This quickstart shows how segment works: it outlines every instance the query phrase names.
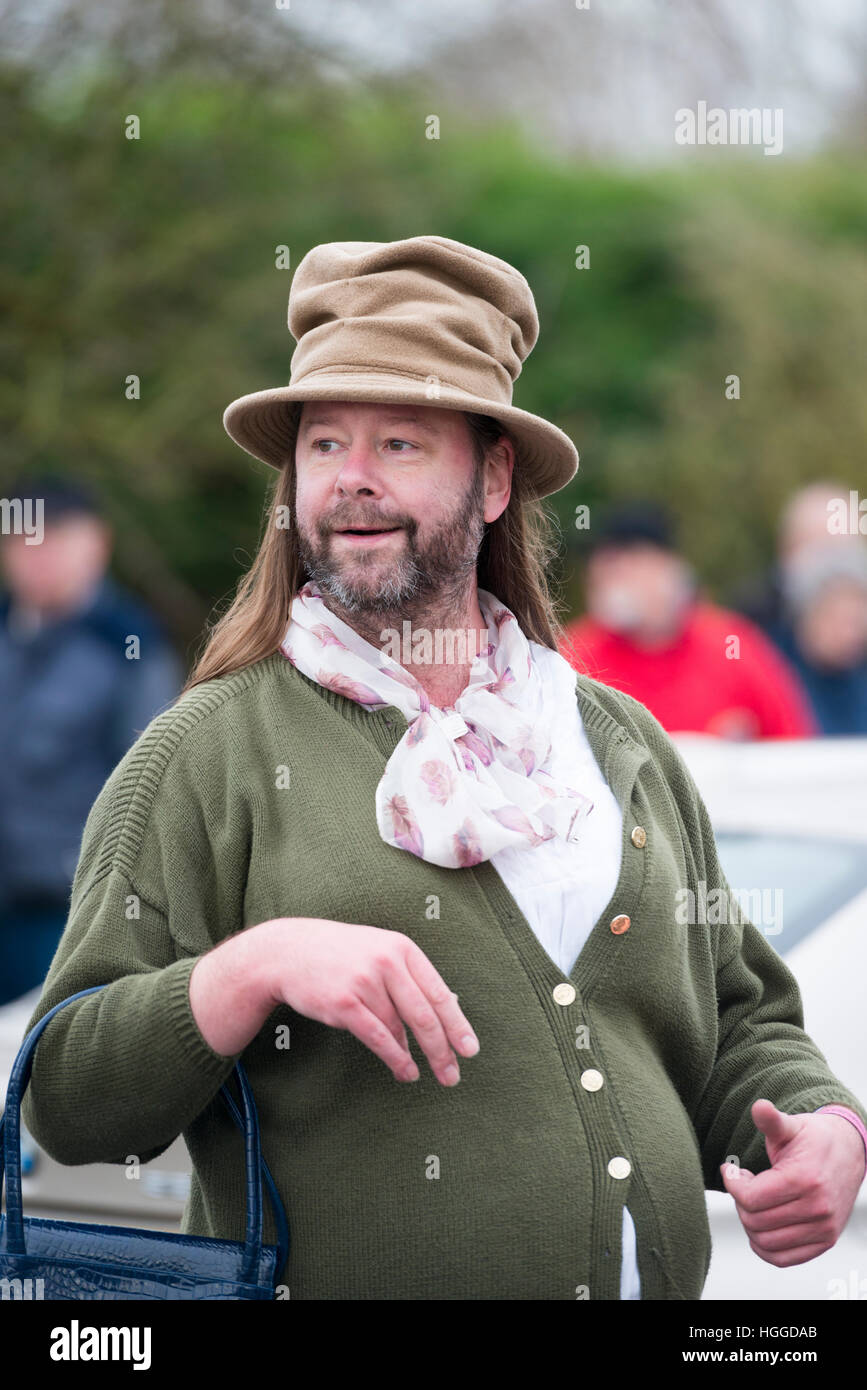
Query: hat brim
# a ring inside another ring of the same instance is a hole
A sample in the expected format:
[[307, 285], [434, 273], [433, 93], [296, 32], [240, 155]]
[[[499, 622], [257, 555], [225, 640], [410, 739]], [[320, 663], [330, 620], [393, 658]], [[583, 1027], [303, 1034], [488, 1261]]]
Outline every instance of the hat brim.
[[411, 404], [487, 414], [502, 423], [514, 439], [516, 447], [516, 467], [520, 467], [537, 497], [549, 495], [569, 484], [579, 467], [579, 455], [571, 439], [549, 421], [510, 405], [499, 405], [439, 383], [434, 397], [427, 383], [388, 373], [342, 375], [322, 372], [312, 381], [250, 393], [232, 401], [223, 414], [223, 425], [229, 435], [245, 452], [279, 470], [292, 456], [302, 402], [317, 400], [377, 403]]

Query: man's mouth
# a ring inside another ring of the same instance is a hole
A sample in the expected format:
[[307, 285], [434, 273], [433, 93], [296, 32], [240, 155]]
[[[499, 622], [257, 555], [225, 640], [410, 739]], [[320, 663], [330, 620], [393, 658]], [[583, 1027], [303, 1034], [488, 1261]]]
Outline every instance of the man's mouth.
[[353, 538], [370, 540], [400, 531], [402, 527], [380, 528], [365, 528], [360, 527], [356, 528], [337, 529], [334, 534]]

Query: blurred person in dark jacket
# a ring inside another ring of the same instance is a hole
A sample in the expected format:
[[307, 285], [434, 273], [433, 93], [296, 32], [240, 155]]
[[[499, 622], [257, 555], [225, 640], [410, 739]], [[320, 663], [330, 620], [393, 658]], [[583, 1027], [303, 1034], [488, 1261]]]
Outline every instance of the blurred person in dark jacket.
[[767, 631], [796, 670], [809, 697], [823, 733], [830, 735], [867, 735], [867, 544], [857, 536], [837, 536], [802, 549], [784, 573], [780, 619], [769, 626]]
[[702, 732], [725, 738], [810, 737], [818, 731], [807, 699], [793, 670], [756, 626], [740, 615], [710, 603], [700, 595], [693, 570], [676, 549], [671, 522], [664, 510], [649, 501], [613, 508], [592, 540], [586, 573], [587, 615], [566, 626], [560, 651], [575, 669], [629, 694], [643, 703], [669, 732]]
[[51, 475], [17, 479], [4, 499], [0, 559], [5, 591], [0, 598], [0, 1004], [16, 998], [42, 983], [65, 925], [72, 882], [87, 814], [112, 769], [158, 711], [177, 697], [183, 677], [182, 667], [154, 618], [107, 574], [113, 537], [93, 494], [85, 486]]

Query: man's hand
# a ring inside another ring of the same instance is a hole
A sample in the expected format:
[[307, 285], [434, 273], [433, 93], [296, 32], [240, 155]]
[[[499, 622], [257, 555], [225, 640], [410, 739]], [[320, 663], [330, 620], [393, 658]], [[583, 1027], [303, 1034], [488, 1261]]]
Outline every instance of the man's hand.
[[445, 1087], [456, 1085], [460, 1078], [457, 1056], [470, 1057], [479, 1051], [479, 1043], [454, 993], [419, 946], [408, 935], [392, 929], [319, 918], [275, 918], [260, 927], [265, 933], [262, 977], [266, 982], [272, 1006], [282, 1003], [313, 1020], [351, 1032], [386, 1064], [398, 1081], [416, 1081], [420, 1074], [408, 1045], [406, 1025], [410, 1027], [435, 1076]]
[[461, 1079], [457, 1056], [474, 1057], [480, 1045], [454, 994], [421, 948], [409, 937], [397, 930], [311, 917], [273, 918], [235, 933], [199, 959], [189, 977], [189, 1005], [203, 1039], [218, 1055], [237, 1057], [260, 1030], [275, 1006], [282, 1003], [308, 1018], [352, 1033], [386, 1064], [398, 1081], [417, 1081], [420, 1074], [408, 1044], [405, 1024], [409, 1025], [435, 1076], [445, 1086], [453, 1086]]
[[864, 1145], [856, 1128], [840, 1115], [817, 1113], [789, 1115], [780, 1111], [767, 1099], [758, 1099], [751, 1108], [752, 1120], [764, 1135], [771, 1168], [756, 1175], [731, 1163], [720, 1165], [726, 1190], [732, 1195], [753, 1252], [770, 1264], [781, 1267], [804, 1263], [827, 1251], [835, 1244], [846, 1225], [865, 1173]]

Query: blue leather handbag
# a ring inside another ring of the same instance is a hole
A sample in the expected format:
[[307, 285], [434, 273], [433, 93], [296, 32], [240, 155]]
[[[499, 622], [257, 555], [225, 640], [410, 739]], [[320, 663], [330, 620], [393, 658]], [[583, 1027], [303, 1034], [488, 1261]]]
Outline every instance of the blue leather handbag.
[[[219, 1091], [244, 1138], [246, 1173], [246, 1233], [243, 1241], [23, 1216], [21, 1184], [20, 1103], [31, 1074], [36, 1041], [52, 1017], [68, 1004], [106, 987], [101, 984], [75, 993], [52, 1008], [27, 1035], [15, 1059], [8, 1085], [4, 1115], [0, 1121], [0, 1191], [6, 1176], [6, 1213], [0, 1217], [0, 1280], [21, 1282], [31, 1297], [59, 1300], [274, 1300], [277, 1281], [288, 1257], [289, 1235], [286, 1214], [270, 1172], [261, 1154], [258, 1118], [249, 1082], [240, 1061], [234, 1064], [243, 1104], [243, 1118], [226, 1085]], [[279, 1244], [262, 1245], [262, 1175], [267, 1183]]]

